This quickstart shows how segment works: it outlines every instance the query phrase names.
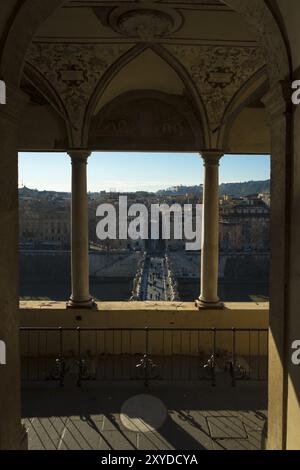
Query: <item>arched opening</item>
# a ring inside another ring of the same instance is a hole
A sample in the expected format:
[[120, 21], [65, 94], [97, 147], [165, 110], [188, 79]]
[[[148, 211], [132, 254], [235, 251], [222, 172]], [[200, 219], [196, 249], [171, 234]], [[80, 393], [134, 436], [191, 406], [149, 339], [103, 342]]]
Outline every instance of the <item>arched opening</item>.
[[[172, 55], [174, 59], [186, 72], [185, 79], [194, 82], [194, 88], [189, 90], [192, 95], [192, 112], [188, 112], [179, 102], [162, 94], [164, 90], [151, 87], [144, 93], [141, 101], [143, 108], [161, 106], [165, 113], [171, 109], [176, 110], [185, 124], [184, 136], [190, 142], [193, 136], [193, 148], [203, 151], [211, 150], [226, 151], [225, 145], [233, 152], [249, 145], [252, 140], [248, 132], [249, 119], [260, 129], [255, 152], [269, 145], [261, 99], [266, 90], [264, 81], [253, 85], [253, 94], [242, 94], [241, 88], [257, 75], [265, 65], [270, 88], [268, 98], [264, 101], [274, 121], [271, 132], [273, 193], [274, 202], [272, 225], [274, 236], [273, 249], [270, 353], [272, 357], [271, 390], [279, 380], [280, 395], [271, 392], [269, 404], [274, 417], [270, 419], [270, 447], [279, 448], [285, 446], [286, 376], [283, 372], [286, 354], [284, 313], [287, 307], [287, 296], [284, 286], [288, 264], [287, 241], [289, 235], [283, 225], [288, 219], [286, 208], [289, 197], [289, 142], [290, 122], [285, 114], [287, 110], [286, 91], [278, 84], [280, 79], [287, 80], [290, 72], [288, 52], [279, 27], [272, 12], [263, 1], [225, 1], [219, 5], [221, 17], [228, 7], [241, 15], [253, 36], [251, 47], [246, 44], [247, 39], [239, 40], [245, 44], [236, 45], [233, 38], [230, 50], [215, 44], [208, 46], [201, 41], [192, 47], [187, 54], [187, 44], [174, 44], [171, 40], [159, 45], [155, 34], [163, 37], [166, 31], [178, 36], [181, 23], [175, 12], [156, 6], [154, 17], [159, 12], [159, 28], [153, 32], [149, 25], [149, 15], [142, 10], [135, 16], [122, 7], [117, 13], [104, 14], [97, 10], [89, 23], [95, 28], [97, 18], [101, 27], [106, 28], [108, 20], [114, 32], [127, 38], [120, 47], [115, 40], [108, 53], [90, 44], [91, 36], [87, 38], [81, 49], [72, 43], [72, 25], [68, 33], [68, 46], [61, 47], [58, 31], [65, 25], [63, 20], [71, 11], [70, 5], [64, 9], [53, 40], [45, 41], [46, 32], [51, 30], [51, 14], [56, 11], [58, 15], [65, 2], [44, 1], [42, 7], [35, 2], [24, 2], [11, 26], [2, 54], [2, 70], [9, 85], [19, 87], [25, 60], [46, 76], [60, 97], [69, 119], [66, 123], [68, 136], [53, 132], [55, 118], [51, 110], [45, 111], [45, 123], [51, 123], [52, 139], [47, 135], [36, 144], [34, 130], [25, 127], [28, 147], [52, 150], [87, 149], [86, 135], [90, 136], [89, 144], [98, 148], [97, 138], [108, 136], [97, 130], [109, 127], [103, 116], [109, 116], [109, 122], [116, 120], [124, 124], [124, 119], [116, 114], [121, 113], [123, 104], [129, 104], [133, 111], [141, 96], [130, 96], [132, 90], [123, 95], [120, 86], [111, 87], [113, 99], [108, 99], [109, 86], [103, 93], [100, 103], [103, 114], [88, 116], [88, 105], [96, 86], [113, 64], [129, 52], [128, 39], [137, 38], [136, 61], [140, 52], [145, 54], [142, 43], [155, 40], [153, 50]], [[114, 139], [120, 142], [120, 127], [113, 125], [106, 145], [110, 146]], [[167, 135], [177, 145], [175, 127], [168, 122]], [[77, 57], [73, 69], [66, 59], [66, 52]], [[141, 14], [145, 22], [145, 29], [141, 31], [136, 22]], [[32, 105], [32, 121], [39, 117], [39, 109]], [[204, 127], [195, 139], [197, 123]], [[238, 79], [233, 78], [232, 68], [238, 68]], [[87, 116], [91, 123], [90, 133], [86, 131]], [[11, 280], [16, 276], [16, 265], [12, 267]], [[240, 90], [242, 97], [239, 104], [235, 100]], [[11, 312], [16, 307], [16, 300], [11, 300]], [[223, 70], [219, 65], [222, 61], [229, 66]], [[189, 21], [197, 25], [189, 10]], [[250, 140], [239, 138], [243, 132]], [[44, 39], [36, 38], [37, 30]], [[26, 91], [33, 95], [32, 90], [27, 86]], [[205, 14], [209, 16], [209, 9], [204, 8]], [[132, 148], [132, 140], [125, 144]], [[59, 66], [57, 70], [53, 69], [53, 63]], [[44, 103], [34, 103], [40, 107]], [[183, 139], [183, 147], [188, 144]], [[265, 53], [260, 55], [261, 47]], [[23, 134], [22, 147], [25, 142]], [[200, 54], [201, 62], [197, 63]], [[88, 61], [89, 69], [85, 67]]]

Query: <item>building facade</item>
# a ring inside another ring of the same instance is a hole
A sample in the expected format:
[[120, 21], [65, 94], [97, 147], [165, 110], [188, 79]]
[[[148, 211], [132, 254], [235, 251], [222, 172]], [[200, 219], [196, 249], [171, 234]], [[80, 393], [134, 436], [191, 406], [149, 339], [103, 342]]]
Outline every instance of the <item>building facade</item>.
[[220, 205], [220, 249], [224, 252], [229, 251], [270, 252], [270, 208], [257, 196], [247, 196], [249, 197], [234, 199], [225, 196]]

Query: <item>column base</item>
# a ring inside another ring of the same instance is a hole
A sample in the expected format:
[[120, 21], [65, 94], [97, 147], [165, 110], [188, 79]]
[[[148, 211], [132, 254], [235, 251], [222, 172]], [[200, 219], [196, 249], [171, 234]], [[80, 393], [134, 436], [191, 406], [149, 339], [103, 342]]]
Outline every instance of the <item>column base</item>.
[[200, 298], [195, 301], [195, 303], [196, 307], [200, 310], [204, 309], [209, 310], [223, 309], [224, 308], [224, 304], [223, 303], [219, 301], [213, 302], [209, 302], [205, 301]]
[[71, 297], [67, 304], [67, 309], [95, 309], [97, 308], [97, 304], [96, 303], [92, 297], [90, 298], [86, 301], [77, 301], [75, 300]]

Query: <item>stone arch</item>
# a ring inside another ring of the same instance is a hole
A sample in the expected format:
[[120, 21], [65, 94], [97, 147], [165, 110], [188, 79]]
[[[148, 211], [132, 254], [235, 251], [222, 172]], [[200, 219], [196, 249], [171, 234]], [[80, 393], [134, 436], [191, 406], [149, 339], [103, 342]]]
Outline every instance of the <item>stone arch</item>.
[[173, 69], [191, 97], [191, 101], [195, 104], [195, 110], [200, 117], [201, 125], [201, 132], [203, 133], [204, 143], [207, 148], [209, 145], [209, 137], [208, 120], [205, 107], [192, 79], [185, 68], [166, 49], [159, 45], [146, 45], [140, 44], [131, 49], [116, 61], [113, 65], [101, 79], [90, 99], [87, 108], [83, 131], [83, 142], [86, 143], [88, 139], [89, 129], [97, 104], [105, 91], [107, 86], [116, 75], [128, 64], [139, 55], [148, 49], [152, 50], [156, 54], [165, 61], [168, 66]]
[[[291, 75], [289, 55], [283, 35], [276, 20], [276, 16], [267, 0], [221, 0], [240, 15], [248, 25], [260, 43], [266, 59], [269, 81], [272, 91], [265, 101], [272, 115], [276, 120], [272, 130], [272, 138], [275, 156], [274, 172], [276, 181], [276, 191], [278, 196], [274, 205], [274, 222], [278, 222], [277, 227], [277, 256], [276, 265], [277, 269], [272, 279], [274, 296], [271, 317], [274, 317], [274, 335], [272, 346], [272, 364], [274, 369], [279, 364], [273, 375], [273, 386], [281, 389], [279, 395], [274, 394], [270, 402], [273, 418], [269, 421], [273, 431], [273, 441], [269, 444], [271, 448], [281, 448], [285, 446], [284, 435], [286, 424], [285, 407], [285, 379], [280, 368], [281, 361], [284, 357], [284, 340], [286, 336], [284, 321], [288, 302], [284, 276], [287, 272], [288, 264], [288, 242], [289, 234], [284, 225], [289, 225], [289, 212], [287, 206], [289, 199], [291, 155], [288, 143], [291, 126], [290, 118], [282, 115], [287, 112], [290, 89], [283, 91], [283, 86], [278, 82], [287, 80]], [[55, 10], [63, 6], [66, 0], [24, 0], [20, 2], [14, 2], [15, 5], [20, 5], [14, 18], [10, 23], [9, 31], [6, 36], [2, 38], [1, 72], [4, 79], [9, 85], [19, 87], [23, 70], [26, 53], [38, 29]], [[13, 155], [12, 137], [9, 132], [7, 145], [8, 155]]]
[[[66, 0], [30, 0], [23, 3], [15, 17], [5, 41], [1, 61], [1, 69], [4, 79], [12, 85], [19, 86], [26, 53], [38, 29], [50, 15], [66, 3]], [[260, 0], [221, 0], [227, 5], [235, 11], [239, 13], [255, 34], [263, 49], [265, 54], [268, 66], [268, 72], [271, 85], [280, 80], [286, 80], [290, 75], [290, 69], [289, 56], [283, 36], [274, 15], [264, 1]]]
[[107, 71], [100, 80], [91, 96], [88, 104], [87, 105], [83, 127], [82, 138], [83, 143], [86, 143], [88, 141], [89, 131], [89, 127], [92, 120], [95, 109], [100, 98], [109, 84], [112, 79], [117, 75], [122, 68], [126, 66], [129, 62], [135, 58], [144, 51], [148, 47], [142, 44], [138, 44], [132, 48], [119, 58]]
[[269, 79], [271, 85], [280, 80], [287, 80], [291, 73], [289, 55], [286, 46], [285, 40], [282, 35], [280, 28], [273, 13], [267, 5], [265, 1], [257, 0], [220, 0], [241, 15], [254, 33], [264, 52], [266, 59], [268, 70]]
[[33, 85], [42, 96], [48, 101], [50, 105], [53, 109], [63, 120], [67, 128], [69, 135], [70, 133], [70, 121], [69, 117], [68, 112], [61, 98], [55, 89], [52, 85], [42, 73], [29, 63], [26, 63], [24, 69], [23, 78]]
[[52, 14], [66, 2], [66, 0], [43, 0], [41, 3], [40, 0], [28, 0], [23, 2], [16, 15], [7, 35], [4, 46], [1, 61], [1, 70], [3, 78], [12, 85], [19, 87], [25, 62], [26, 53], [38, 29], [47, 19]]
[[210, 135], [207, 112], [201, 96], [197, 89], [193, 80], [186, 69], [167, 49], [160, 45], [156, 45], [151, 48], [157, 53], [166, 61], [168, 65], [174, 69], [190, 94], [195, 105], [196, 110], [200, 117], [201, 121], [202, 128], [204, 141], [206, 147], [210, 147]]
[[244, 85], [233, 98], [227, 107], [224, 114], [221, 128], [220, 129], [218, 139], [218, 147], [226, 150], [227, 148], [229, 134], [236, 119], [243, 110], [243, 109], [254, 101], [262, 98], [268, 92], [269, 82], [265, 68], [260, 70], [249, 80]]

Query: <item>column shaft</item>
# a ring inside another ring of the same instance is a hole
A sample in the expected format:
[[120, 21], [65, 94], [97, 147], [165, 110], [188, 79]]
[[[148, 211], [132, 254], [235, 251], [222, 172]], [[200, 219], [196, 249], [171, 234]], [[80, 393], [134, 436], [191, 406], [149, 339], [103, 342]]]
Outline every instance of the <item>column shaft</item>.
[[202, 234], [201, 269], [201, 293], [197, 305], [202, 308], [212, 308], [221, 307], [218, 295], [218, 276], [219, 254], [219, 161], [222, 155], [220, 152], [212, 152], [203, 153], [205, 176], [204, 182], [203, 205]]
[[[297, 338], [297, 330], [299, 333], [299, 287], [295, 285], [291, 290], [290, 266], [296, 262], [296, 278], [298, 278], [299, 269], [297, 260], [299, 241], [298, 237], [295, 246], [291, 245], [293, 238], [290, 225], [295, 226], [298, 215], [291, 221], [291, 211], [295, 209], [295, 204], [292, 200], [292, 190], [296, 188], [295, 184], [297, 174], [296, 170], [292, 181], [293, 147], [291, 143], [292, 119], [292, 108], [290, 86], [289, 81], [276, 84], [263, 99], [269, 117], [271, 136], [271, 260], [270, 287], [270, 317], [269, 352], [268, 409], [268, 435], [267, 446], [269, 450], [281, 450], [294, 449], [292, 441], [297, 442], [299, 447], [299, 434], [296, 430], [300, 419], [299, 404], [300, 385], [298, 368], [293, 366], [290, 355], [292, 341]], [[288, 382], [295, 391], [289, 395]], [[293, 296], [297, 299], [292, 310], [292, 302]]]
[[72, 288], [72, 294], [68, 306], [72, 308], [89, 308], [93, 307], [94, 303], [89, 291], [89, 239], [88, 216], [87, 176], [87, 161], [90, 153], [85, 151], [73, 151], [69, 153], [72, 161], [72, 198], [71, 221], [71, 266]]

